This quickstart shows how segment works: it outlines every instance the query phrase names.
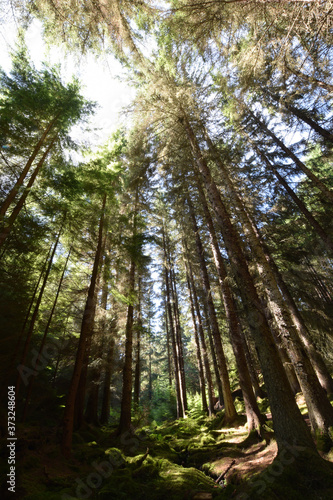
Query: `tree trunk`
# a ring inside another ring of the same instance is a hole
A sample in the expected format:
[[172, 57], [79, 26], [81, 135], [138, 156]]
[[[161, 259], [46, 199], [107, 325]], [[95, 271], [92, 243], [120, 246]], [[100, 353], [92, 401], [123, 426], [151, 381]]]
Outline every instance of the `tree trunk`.
[[264, 161], [269, 170], [274, 173], [274, 174], [284, 188], [295, 203], [308, 222], [330, 250], [333, 251], [333, 242], [327, 233], [307, 208], [303, 202], [296, 194], [292, 189], [287, 182], [272, 165], [264, 153], [252, 142], [254, 148]]
[[38, 367], [38, 363], [40, 362], [42, 357], [42, 353], [44, 348], [47, 336], [55, 310], [58, 300], [59, 295], [60, 293], [63, 280], [70, 256], [72, 248], [72, 246], [68, 253], [62, 273], [60, 279], [57, 291], [54, 300], [52, 308], [46, 325], [44, 331], [43, 337], [41, 343], [35, 363], [33, 369], [35, 372], [30, 380], [30, 381], [24, 407], [23, 412], [22, 422], [25, 422], [28, 410], [28, 407], [30, 400], [33, 383], [38, 372], [36, 371]]
[[285, 98], [282, 102], [282, 100], [279, 96], [267, 91], [264, 92], [271, 97], [275, 101], [283, 108], [291, 114], [295, 116], [311, 127], [311, 128], [325, 139], [333, 143], [333, 135], [327, 130], [322, 127], [310, 117], [303, 110], [299, 109], [292, 105], [287, 102]]
[[203, 284], [207, 298], [209, 317], [211, 325], [213, 338], [217, 356], [219, 371], [222, 383], [223, 397], [225, 409], [225, 417], [228, 422], [232, 422], [237, 416], [231, 392], [229, 376], [222, 344], [220, 331], [217, 320], [207, 269], [205, 261], [204, 252], [194, 212], [192, 203], [189, 197], [187, 197], [187, 203], [189, 208], [189, 212], [195, 237], [198, 260], [199, 260]]
[[285, 62], [285, 66], [287, 70], [291, 73], [295, 75], [300, 79], [312, 85], [316, 85], [321, 87], [330, 93], [333, 93], [333, 86], [316, 78], [306, 74], [298, 70], [292, 68], [286, 63]]
[[2, 247], [16, 220], [21, 210], [34, 182], [50, 151], [55, 141], [55, 138], [49, 146], [38, 163], [33, 173], [30, 178], [28, 183], [23, 193], [12, 212], [9, 218], [5, 222], [3, 227], [0, 233], [0, 248]]
[[180, 317], [178, 302], [178, 297], [176, 287], [176, 282], [174, 270], [171, 261], [170, 256], [171, 254], [169, 250], [169, 263], [170, 283], [171, 295], [172, 299], [175, 322], [176, 343], [177, 345], [179, 368], [180, 372], [181, 384], [181, 392], [184, 410], [184, 416], [186, 416], [187, 406], [186, 384], [185, 375], [183, 344], [181, 332]]
[[[15, 364], [20, 348], [22, 340], [24, 336], [25, 329], [28, 323], [33, 305], [45, 270], [52, 250], [53, 245], [51, 245], [41, 271], [37, 282], [34, 289], [29, 305], [22, 327], [16, 344], [15, 350], [12, 356], [9, 364], [7, 374], [8, 372], [8, 380], [10, 380], [12, 374], [15, 368]], [[9, 382], [3, 385], [8, 388]]]
[[328, 394], [333, 394], [333, 381], [331, 376], [321, 355], [316, 348], [306, 325], [286, 284], [274, 260], [271, 256], [268, 247], [262, 239], [261, 235], [257, 227], [253, 224], [254, 229], [261, 240], [262, 246], [266, 256], [266, 258], [273, 271], [278, 285], [291, 314], [291, 318], [308, 353], [319, 380], [322, 386]]
[[171, 363], [170, 344], [170, 333], [168, 323], [168, 317], [167, 304], [165, 300], [165, 317], [166, 337], [167, 348], [168, 364], [168, 374], [169, 386], [171, 389], [172, 385], [172, 367]]
[[222, 233], [226, 248], [235, 278], [242, 296], [248, 321], [257, 349], [270, 402], [277, 442], [280, 451], [287, 445], [291, 447], [302, 446], [314, 452], [315, 446], [310, 433], [299, 411], [289, 384], [273, 338], [251, 276], [249, 272], [246, 260], [239, 242], [237, 232], [232, 224], [228, 213], [223, 203], [218, 189], [212, 177], [207, 164], [201, 153], [199, 146], [186, 115], [184, 114], [182, 122], [188, 137], [198, 168], [206, 187], [210, 202], [215, 213], [217, 222]]
[[321, 180], [308, 168], [306, 166], [278, 137], [256, 116], [248, 109], [248, 112], [255, 122], [261, 129], [265, 131], [282, 150], [286, 153], [289, 158], [293, 160], [296, 165], [313, 183], [329, 201], [333, 202], [333, 192], [329, 190]]
[[15, 184], [7, 196], [2, 205], [0, 209], [0, 223], [8, 208], [13, 201], [17, 194], [19, 189], [23, 183], [23, 182], [31, 167], [36, 157], [44, 143], [47, 136], [55, 124], [61, 114], [59, 112], [54, 119], [49, 123], [35, 147], [23, 170], [20, 175]]
[[93, 329], [96, 309], [96, 285], [101, 257], [103, 240], [103, 233], [106, 199], [106, 193], [103, 199], [99, 226], [98, 241], [89, 289], [81, 326], [81, 330], [74, 368], [70, 385], [67, 397], [63, 422], [63, 430], [61, 446], [62, 453], [67, 459], [71, 454], [73, 427], [74, 423], [75, 403], [77, 394], [88, 340]]
[[50, 258], [40, 291], [39, 292], [35, 307], [30, 321], [29, 328], [27, 334], [23, 352], [20, 362], [17, 368], [19, 372], [16, 383], [16, 396], [18, 395], [21, 383], [21, 374], [20, 370], [25, 368], [24, 363], [25, 363], [33, 332], [39, 311], [39, 309], [43, 296], [44, 292], [52, 266], [53, 260], [58, 244], [63, 227], [63, 223], [62, 225], [56, 239]]
[[199, 328], [196, 317], [195, 313], [194, 300], [190, 280], [188, 266], [184, 258], [184, 261], [186, 272], [187, 285], [189, 294], [191, 312], [196, 349], [200, 389], [202, 400], [202, 407], [203, 411], [211, 416], [211, 408], [212, 407], [208, 408], [206, 394], [206, 387], [202, 359], [200, 346], [199, 339], [199, 334], [198, 332]]
[[[258, 273], [264, 286], [265, 297], [263, 299], [267, 304], [273, 318], [278, 332], [276, 338], [280, 338], [286, 350], [295, 370], [308, 407], [310, 421], [313, 430], [322, 432], [327, 440], [331, 441], [329, 427], [333, 426], [333, 409], [326, 396], [325, 392], [321, 386], [304, 346], [300, 340], [298, 333], [292, 320], [290, 312], [284, 302], [273, 272], [267, 260], [260, 241], [247, 214], [246, 209], [236, 191], [227, 171], [217, 155], [214, 147], [206, 132], [206, 140], [223, 174], [224, 179], [229, 190], [228, 195], [234, 202], [238, 209], [238, 213], [255, 258]], [[292, 377], [292, 373], [288, 374]]]
[[[120, 420], [117, 433], [119, 435], [125, 432], [131, 431], [131, 419], [132, 397], [132, 384], [133, 386], [132, 375], [133, 347], [133, 330], [134, 306], [132, 302], [135, 290], [135, 281], [136, 265], [134, 257], [132, 255], [131, 259], [129, 275], [129, 296], [131, 301], [128, 306], [127, 313], [127, 318], [125, 332], [125, 358], [123, 370], [123, 378], [122, 395]], [[133, 228], [133, 243], [137, 233], [137, 218], [138, 196], [138, 188], [137, 186], [135, 196]]]
[[135, 405], [139, 406], [140, 392], [141, 366], [141, 334], [142, 328], [141, 305], [141, 277], [139, 277], [138, 284], [138, 303], [136, 333], [137, 331], [136, 348], [135, 373], [134, 374], [134, 392], [133, 401]]
[[113, 329], [111, 329], [111, 337], [109, 342], [107, 345], [107, 349], [106, 364], [104, 380], [102, 402], [102, 406], [101, 410], [100, 423], [103, 425], [107, 425], [109, 420], [110, 410], [110, 395], [111, 397], [110, 389], [111, 381], [113, 370], [113, 362], [115, 342], [113, 335]]
[[197, 182], [198, 189], [201, 203], [204, 213], [207, 226], [210, 234], [212, 251], [217, 272], [225, 311], [229, 329], [229, 335], [236, 361], [239, 377], [240, 386], [242, 390], [247, 418], [249, 432], [255, 429], [259, 430], [265, 418], [260, 413], [252, 387], [251, 379], [247, 364], [243, 343], [243, 338], [241, 330], [241, 326], [238, 317], [237, 306], [230, 288], [228, 284], [228, 278], [225, 266], [219, 247], [212, 218], [211, 217], [204, 192], [200, 182]]
[[163, 227], [163, 237], [164, 259], [164, 271], [165, 275], [166, 295], [167, 304], [169, 319], [169, 323], [172, 346], [173, 353], [174, 369], [175, 388], [176, 392], [177, 412], [177, 418], [185, 417], [185, 411], [182, 398], [181, 387], [181, 380], [179, 366], [178, 355], [175, 332], [174, 326], [174, 322], [171, 299], [170, 285], [168, 267], [168, 262], [165, 233]]

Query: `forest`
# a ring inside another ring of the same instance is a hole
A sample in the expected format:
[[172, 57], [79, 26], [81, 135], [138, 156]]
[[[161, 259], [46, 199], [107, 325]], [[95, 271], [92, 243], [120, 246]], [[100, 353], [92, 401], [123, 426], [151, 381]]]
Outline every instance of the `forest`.
[[[36, 500], [94, 499], [99, 500], [247, 500], [328, 500], [333, 498], [333, 76], [333, 2], [329, 0], [165, 0], [0, 0], [0, 28], [14, 18], [17, 34], [9, 71], [0, 68], [0, 362], [2, 402], [0, 413], [1, 498]], [[100, 61], [111, 53], [122, 66], [127, 84], [135, 90], [132, 101], [123, 111], [124, 119], [104, 143], [95, 144], [90, 123], [98, 108], [98, 87], [94, 101], [83, 96], [83, 86], [73, 67], [72, 79], [64, 79], [61, 66], [46, 62], [38, 68], [31, 57], [25, 34], [36, 20], [42, 26], [44, 43], [81, 59], [88, 54]]]

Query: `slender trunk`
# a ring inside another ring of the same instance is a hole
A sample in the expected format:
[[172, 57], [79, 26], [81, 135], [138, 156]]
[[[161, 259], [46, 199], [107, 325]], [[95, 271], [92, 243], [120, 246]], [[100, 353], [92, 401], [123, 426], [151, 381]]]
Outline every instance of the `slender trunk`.
[[138, 303], [137, 322], [137, 326], [136, 330], [137, 334], [136, 345], [136, 358], [135, 363], [134, 384], [134, 393], [133, 400], [134, 404], [139, 405], [140, 393], [141, 366], [141, 332], [142, 328], [141, 305], [141, 277], [139, 277], [138, 284]]
[[321, 87], [330, 93], [333, 93], [333, 86], [314, 77], [306, 74], [298, 70], [291, 68], [286, 62], [285, 66], [287, 70], [291, 73], [295, 75], [300, 79], [312, 85], [316, 85]]
[[44, 331], [43, 337], [41, 343], [35, 363], [33, 369], [35, 372], [30, 380], [30, 381], [23, 411], [23, 415], [22, 419], [23, 423], [26, 419], [29, 404], [30, 400], [33, 383], [38, 372], [36, 371], [38, 367], [38, 363], [40, 362], [42, 357], [42, 353], [44, 348], [47, 336], [56, 307], [61, 289], [63, 280], [70, 256], [72, 248], [72, 246], [68, 253], [62, 273], [60, 279], [57, 291], [54, 300], [52, 308], [46, 325]]
[[217, 222], [222, 233], [232, 269], [239, 289], [243, 297], [244, 308], [252, 334], [256, 344], [271, 407], [275, 432], [279, 450], [283, 449], [287, 445], [293, 447], [302, 444], [307, 449], [315, 450], [314, 442], [298, 408], [291, 390], [273, 338], [259, 298], [247, 265], [245, 257], [239, 242], [238, 235], [231, 221], [225, 206], [222, 201], [219, 191], [212, 177], [207, 164], [201, 153], [198, 143], [185, 113], [182, 122], [188, 137], [198, 168], [206, 187], [210, 202], [215, 213]]
[[[181, 332], [180, 317], [177, 292], [175, 275], [172, 263], [169, 260], [171, 297], [172, 297], [173, 307], [175, 322], [176, 343], [177, 345], [179, 368], [180, 372], [181, 384], [181, 394], [183, 403], [184, 413], [185, 415], [188, 408], [187, 407], [186, 385], [185, 374], [184, 357], [182, 336]], [[170, 251], [169, 253], [169, 259], [170, 257]]]
[[91, 334], [93, 328], [96, 308], [96, 285], [101, 257], [103, 238], [104, 217], [106, 201], [106, 193], [103, 199], [99, 224], [98, 242], [94, 262], [91, 279], [81, 326], [81, 330], [74, 368], [66, 402], [63, 424], [63, 430], [61, 446], [62, 453], [66, 458], [70, 457], [71, 453], [74, 418], [75, 403], [85, 355], [88, 339]]
[[240, 323], [238, 319], [238, 315], [237, 306], [230, 288], [228, 284], [228, 276], [218, 243], [214, 225], [210, 213], [204, 191], [199, 181], [197, 184], [201, 203], [204, 213], [206, 222], [211, 238], [211, 246], [218, 277], [225, 311], [229, 329], [229, 335], [236, 361], [239, 377], [240, 386], [242, 390], [247, 418], [249, 432], [255, 429], [259, 430], [265, 418], [260, 413], [252, 387], [251, 379], [247, 364], [243, 343], [243, 338]]
[[289, 158], [293, 160], [296, 165], [313, 183], [329, 201], [333, 202], [333, 192], [329, 190], [321, 180], [290, 150], [263, 122], [249, 110], [248, 111], [258, 126], [267, 133], [273, 140], [286, 154]]
[[7, 196], [2, 205], [0, 209], [0, 222], [5, 214], [8, 208], [13, 201], [17, 194], [19, 189], [23, 183], [23, 182], [31, 167], [36, 157], [44, 143], [47, 136], [55, 124], [61, 114], [59, 112], [52, 121], [48, 125], [35, 147], [23, 170], [20, 175], [15, 184]]
[[199, 380], [200, 390], [202, 398], [202, 407], [203, 411], [211, 416], [211, 411], [208, 411], [208, 408], [206, 394], [206, 387], [202, 359], [200, 346], [198, 329], [199, 329], [195, 313], [194, 302], [193, 295], [190, 282], [188, 266], [185, 260], [184, 261], [186, 272], [187, 285], [189, 294], [190, 304], [191, 313], [194, 333], [194, 337], [196, 346], [196, 350], [198, 367]]
[[203, 289], [200, 289], [200, 293], [202, 301], [204, 313], [206, 328], [212, 360], [213, 365], [216, 384], [218, 391], [218, 398], [221, 405], [225, 404], [224, 403], [223, 396], [223, 389], [221, 380], [219, 372], [218, 364], [213, 339], [209, 317], [207, 299]]
[[[127, 318], [125, 332], [125, 354], [123, 372], [122, 401], [121, 399], [121, 414], [117, 433], [120, 434], [131, 431], [131, 419], [132, 397], [132, 387], [133, 383], [132, 378], [133, 343], [133, 330], [134, 306], [132, 302], [135, 289], [135, 284], [136, 264], [133, 256], [131, 259], [129, 275], [129, 297], [132, 299], [128, 306], [127, 313]], [[136, 188], [134, 211], [133, 232], [133, 242], [135, 238], [137, 230], [137, 218], [138, 196], [138, 188]]]
[[[200, 342], [204, 368], [204, 373], [208, 394], [209, 408], [208, 406], [209, 416], [215, 413], [214, 412], [214, 403], [213, 396], [214, 398], [212, 377], [208, 355], [207, 347], [203, 327], [201, 314], [196, 290], [190, 261], [188, 261], [189, 273], [190, 284], [192, 291], [195, 310], [197, 320], [198, 324], [198, 333]], [[189, 255], [188, 254], [187, 249], [185, 254]], [[218, 370], [217, 368], [217, 376], [218, 374]], [[222, 391], [222, 385], [221, 387], [221, 393]]]
[[298, 118], [311, 127], [311, 128], [325, 139], [333, 143], [333, 135], [327, 130], [322, 127], [315, 121], [305, 112], [288, 103], [284, 98], [283, 102], [279, 96], [267, 91], [264, 92], [271, 97], [275, 101], [280, 104], [282, 108], [283, 108]]
[[[275, 323], [272, 329], [277, 328], [277, 338], [281, 339], [295, 370], [308, 407], [310, 421], [313, 430], [322, 432], [329, 442], [331, 440], [329, 427], [333, 426], [333, 410], [320, 383], [303, 344], [292, 320], [290, 312], [284, 301], [272, 270], [267, 260], [259, 238], [253, 227], [243, 203], [235, 189], [227, 171], [220, 159], [212, 142], [206, 132], [206, 140], [223, 175], [224, 180], [229, 190], [228, 195], [234, 202], [238, 209], [238, 213], [255, 258], [256, 266], [258, 273], [264, 286], [265, 295], [263, 299], [267, 304]], [[293, 384], [295, 389], [298, 384]], [[292, 377], [292, 372], [288, 374]]]
[[115, 329], [111, 328], [111, 337], [107, 345], [107, 349], [106, 364], [104, 380], [102, 400], [102, 405], [101, 409], [100, 422], [103, 425], [107, 425], [109, 420], [110, 410], [110, 401], [111, 397], [110, 388], [113, 370], [113, 363], [115, 342], [114, 335]]
[[292, 189], [287, 182], [273, 166], [268, 159], [264, 153], [253, 143], [254, 148], [261, 157], [270, 171], [273, 172], [276, 177], [292, 199], [296, 204], [301, 212], [305, 217], [307, 221], [321, 238], [327, 247], [333, 251], [333, 242], [327, 233], [307, 208], [303, 202]]
[[164, 271], [165, 275], [166, 295], [167, 306], [169, 318], [170, 333], [172, 345], [174, 366], [174, 374], [176, 395], [177, 409], [177, 419], [185, 416], [182, 398], [181, 389], [181, 383], [177, 348], [176, 339], [174, 325], [174, 321], [171, 301], [171, 297], [169, 277], [168, 266], [167, 262], [168, 262], [166, 245], [164, 227], [163, 229], [163, 237], [164, 259]]
[[221, 335], [217, 320], [207, 269], [205, 261], [204, 252], [196, 220], [192, 203], [189, 197], [187, 197], [187, 202], [189, 209], [189, 213], [192, 223], [193, 231], [195, 235], [197, 254], [199, 260], [203, 284], [207, 296], [208, 310], [217, 357], [220, 376], [221, 377], [226, 420], [230, 422], [234, 420], [237, 414], [235, 408], [231, 392], [229, 376], [224, 352], [221, 339]]
[[168, 364], [168, 374], [169, 386], [171, 389], [172, 385], [172, 369], [171, 364], [170, 345], [170, 333], [168, 323], [168, 314], [166, 300], [165, 302], [165, 311], [164, 315], [165, 317], [166, 337], [167, 348]]
[[27, 334], [23, 352], [20, 363], [17, 367], [19, 372], [16, 383], [16, 396], [18, 395], [21, 383], [21, 371], [26, 367], [24, 366], [30, 345], [31, 340], [34, 328], [37, 318], [39, 312], [39, 308], [43, 297], [44, 292], [52, 266], [53, 260], [63, 227], [63, 223], [59, 231], [51, 254], [46, 272], [44, 276], [43, 282], [40, 290], [38, 296], [34, 309], [30, 322], [29, 327]]
[[34, 182], [50, 151], [55, 141], [55, 138], [49, 146], [38, 163], [33, 173], [30, 178], [28, 183], [23, 193], [12, 212], [10, 216], [6, 221], [0, 233], [0, 248], [1, 248], [9, 234], [22, 208]]
[[[19, 336], [16, 345], [15, 350], [11, 358], [8, 368], [8, 380], [9, 380], [15, 368], [15, 362], [17, 358], [20, 348], [23, 337], [24, 337], [25, 329], [28, 323], [33, 305], [43, 276], [52, 250], [53, 243], [49, 249], [49, 250], [41, 271], [37, 282], [34, 289], [29, 305]], [[5, 384], [6, 388], [9, 384]]]
[[267, 397], [267, 395], [260, 386], [258, 375], [256, 370], [254, 366], [254, 364], [251, 353], [244, 334], [243, 330], [242, 329], [241, 333], [243, 340], [243, 345], [247, 363], [248, 368], [250, 375], [253, 388], [256, 399], [261, 398]]

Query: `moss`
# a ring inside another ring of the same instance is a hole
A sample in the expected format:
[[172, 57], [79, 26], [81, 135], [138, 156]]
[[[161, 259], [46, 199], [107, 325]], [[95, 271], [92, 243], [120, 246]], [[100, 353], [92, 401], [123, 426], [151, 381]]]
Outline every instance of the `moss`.
[[315, 439], [316, 445], [318, 450], [324, 452], [324, 453], [328, 453], [332, 447], [332, 436], [330, 435], [325, 434], [319, 430], [317, 430], [314, 437]]
[[104, 453], [108, 456], [109, 461], [113, 464], [117, 465], [118, 464], [120, 465], [126, 462], [126, 459], [124, 454], [120, 449], [113, 447], [111, 448], [106, 449]]
[[252, 478], [247, 484], [244, 490], [248, 496], [244, 496], [244, 498], [270, 500], [283, 499], [294, 500], [312, 500], [316, 498], [323, 500], [330, 500], [333, 496], [333, 465], [322, 459], [314, 453], [308, 453], [293, 457], [292, 451], [287, 455], [278, 455], [271, 465], [261, 473]]

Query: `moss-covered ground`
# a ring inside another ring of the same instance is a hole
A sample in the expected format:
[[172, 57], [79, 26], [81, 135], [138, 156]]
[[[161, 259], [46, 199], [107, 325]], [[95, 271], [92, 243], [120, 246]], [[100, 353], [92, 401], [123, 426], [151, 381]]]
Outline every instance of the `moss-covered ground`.
[[[59, 429], [34, 425], [27, 426], [19, 433], [16, 450], [17, 460], [16, 494], [8, 498], [32, 500], [58, 500], [87, 498], [97, 500], [163, 500], [256, 499], [273, 500], [277, 499], [328, 500], [333, 498], [333, 457], [325, 455], [326, 462], [312, 456], [306, 457], [290, 451], [277, 457], [277, 448], [273, 438], [269, 443], [262, 441], [255, 435], [248, 436], [243, 416], [231, 427], [223, 426], [223, 413], [212, 418], [202, 417], [182, 419], [160, 425], [152, 425], [133, 430], [133, 434], [116, 435], [113, 427], [96, 428], [87, 426], [74, 435], [72, 458], [65, 460], [59, 453]], [[6, 488], [2, 487], [1, 498], [6, 498]], [[2, 458], [7, 454], [3, 446]], [[7, 468], [5, 461], [2, 473]]]

